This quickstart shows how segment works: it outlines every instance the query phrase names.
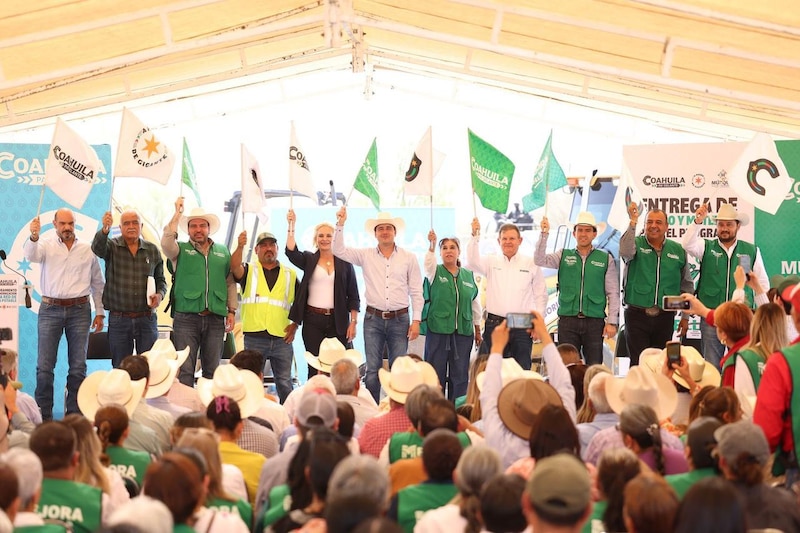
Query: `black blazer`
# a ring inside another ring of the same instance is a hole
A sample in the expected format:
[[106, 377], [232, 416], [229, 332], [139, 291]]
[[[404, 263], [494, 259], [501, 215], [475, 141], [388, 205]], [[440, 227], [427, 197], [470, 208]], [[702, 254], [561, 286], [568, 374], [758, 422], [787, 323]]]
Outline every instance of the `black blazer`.
[[[360, 300], [355, 272], [353, 264], [334, 256], [334, 318], [338, 337], [345, 338], [350, 318], [350, 310], [360, 311]], [[303, 276], [298, 293], [295, 298], [295, 303], [290, 311], [289, 318], [298, 324], [302, 324], [308, 297], [309, 285], [312, 274], [318, 263], [320, 255], [319, 251], [314, 252], [285, 249], [285, 254], [292, 264], [303, 270]]]

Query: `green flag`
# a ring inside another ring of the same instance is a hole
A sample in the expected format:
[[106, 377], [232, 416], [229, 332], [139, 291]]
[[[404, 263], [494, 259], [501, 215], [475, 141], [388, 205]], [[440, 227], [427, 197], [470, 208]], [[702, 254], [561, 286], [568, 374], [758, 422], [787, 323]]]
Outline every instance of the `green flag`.
[[468, 129], [472, 187], [484, 207], [493, 211], [505, 213], [508, 205], [511, 184], [515, 168], [514, 163], [498, 150]]
[[183, 142], [182, 173], [182, 184], [186, 185], [194, 194], [197, 201], [198, 207], [201, 206], [201, 202], [198, 189], [195, 171], [191, 159], [188, 146], [184, 137]]
[[531, 193], [523, 197], [523, 208], [525, 212], [529, 212], [545, 205], [547, 193], [567, 185], [566, 177], [552, 150], [552, 129], [542, 153], [534, 175]]
[[370, 199], [377, 210], [380, 211], [380, 195], [378, 189], [378, 169], [377, 146], [377, 139], [375, 138], [358, 174], [354, 184], [353, 188], [366, 196]]

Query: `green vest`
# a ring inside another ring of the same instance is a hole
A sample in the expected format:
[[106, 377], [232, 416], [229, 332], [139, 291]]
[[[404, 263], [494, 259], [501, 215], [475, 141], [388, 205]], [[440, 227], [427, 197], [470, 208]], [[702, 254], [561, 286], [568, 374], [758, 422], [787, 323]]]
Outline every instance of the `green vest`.
[[702, 479], [709, 477], [716, 476], [717, 474], [714, 468], [701, 468], [689, 472], [678, 474], [668, 475], [663, 478], [673, 487], [679, 499], [683, 499], [685, 494], [694, 484]]
[[757, 392], [759, 387], [761, 378], [766, 364], [766, 359], [761, 356], [758, 352], [752, 349], [744, 349], [732, 354], [726, 361], [721, 370], [724, 375], [725, 369], [735, 364], [737, 358], [741, 357], [745, 362], [753, 380], [755, 390]]
[[173, 533], [196, 533], [195, 529], [190, 526], [186, 524], [175, 524], [173, 527]]
[[[749, 256], [751, 266], [755, 265], [756, 247], [750, 243], [737, 240], [733, 253], [729, 259], [727, 252], [721, 245], [718, 239], [706, 239], [704, 254], [700, 266], [700, 273], [697, 288], [697, 295], [703, 304], [712, 309], [717, 307], [726, 301], [730, 300], [736, 285], [733, 277], [735, 269], [739, 266], [741, 256]], [[752, 308], [755, 303], [751, 287], [745, 286], [745, 290], [747, 305]]]
[[65, 533], [69, 530], [65, 526], [58, 524], [46, 523], [43, 525], [19, 526], [13, 528], [13, 533]]
[[472, 300], [477, 296], [478, 292], [472, 271], [460, 267], [456, 276], [452, 275], [443, 265], [437, 265], [433, 281], [429, 281], [426, 276], [423, 285], [425, 304], [422, 314], [422, 321], [427, 331], [440, 334], [450, 334], [455, 332], [461, 335], [473, 336]]
[[421, 484], [409, 486], [399, 491], [397, 497], [397, 521], [406, 533], [413, 533], [416, 522], [426, 511], [440, 507], [446, 504], [458, 494], [458, 490], [453, 483], [426, 482]]
[[292, 269], [279, 265], [279, 274], [271, 291], [269, 288], [262, 267], [259, 263], [249, 263], [247, 275], [242, 291], [242, 298], [240, 307], [243, 333], [268, 331], [272, 336], [281, 337], [285, 336], [285, 329], [289, 324], [289, 311], [295, 297], [296, 274]]
[[98, 488], [86, 484], [64, 480], [45, 478], [42, 482], [41, 497], [35, 512], [45, 520], [52, 519], [60, 520], [71, 525], [76, 533], [82, 532], [91, 533], [99, 530], [101, 526], [102, 491]]
[[[424, 438], [416, 431], [410, 432], [396, 432], [390, 437], [388, 450], [390, 464], [403, 459], [422, 457], [422, 450]], [[457, 436], [463, 448], [466, 448], [471, 445], [470, 437], [464, 432], [458, 432]]]
[[639, 236], [635, 238], [636, 255], [628, 264], [624, 292], [624, 300], [626, 304], [644, 308], [662, 305], [662, 299], [664, 295], [681, 295], [682, 270], [686, 264], [686, 253], [681, 245], [669, 239], [665, 239], [660, 256], [649, 243], [645, 236]]
[[239, 499], [234, 502], [232, 501], [220, 498], [211, 498], [206, 503], [206, 507], [213, 509], [230, 513], [239, 516], [248, 527], [248, 528], [252, 528], [252, 521], [253, 513], [251, 505], [245, 500]]
[[591, 515], [584, 525], [581, 531], [583, 533], [605, 532], [606, 530], [605, 526], [602, 521], [607, 507], [607, 500], [602, 500], [594, 503]]
[[288, 514], [291, 503], [290, 490], [288, 484], [284, 484], [273, 487], [270, 491], [268, 500], [269, 502], [269, 508], [264, 512], [263, 519], [263, 524], [264, 528], [272, 525]]
[[149, 453], [141, 451], [130, 450], [122, 447], [111, 445], [107, 447], [106, 454], [109, 456], [110, 462], [109, 468], [115, 470], [125, 477], [134, 479], [140, 487], [142, 486], [144, 475], [147, 468], [151, 462], [151, 458]]
[[585, 262], [577, 250], [569, 249], [563, 249], [558, 271], [559, 309], [558, 316], [576, 316], [581, 313], [588, 317], [597, 318], [605, 318], [605, 313], [607, 301], [605, 290], [605, 278], [609, 262], [609, 253], [595, 248], [588, 255]]
[[226, 279], [230, 270], [230, 253], [226, 247], [216, 243], [211, 246], [207, 257], [198, 251], [188, 242], [180, 242], [177, 266], [174, 279], [174, 311], [184, 313], [201, 313], [207, 309], [216, 315], [227, 317], [227, 290]]

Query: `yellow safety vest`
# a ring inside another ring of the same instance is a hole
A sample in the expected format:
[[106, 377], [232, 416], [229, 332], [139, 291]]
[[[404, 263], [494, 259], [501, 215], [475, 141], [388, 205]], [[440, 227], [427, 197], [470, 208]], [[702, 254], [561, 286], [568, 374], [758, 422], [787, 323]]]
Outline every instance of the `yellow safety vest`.
[[269, 288], [262, 267], [259, 263], [250, 263], [248, 267], [248, 275], [242, 291], [241, 312], [243, 332], [260, 332], [265, 331], [274, 336], [283, 337], [289, 322], [288, 314], [295, 297], [296, 272], [279, 264], [280, 273], [271, 291]]

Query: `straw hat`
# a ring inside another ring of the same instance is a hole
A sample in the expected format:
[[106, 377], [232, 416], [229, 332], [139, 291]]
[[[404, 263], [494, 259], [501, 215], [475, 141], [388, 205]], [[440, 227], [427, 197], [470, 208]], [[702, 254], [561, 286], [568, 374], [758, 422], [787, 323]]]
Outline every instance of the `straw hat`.
[[741, 226], [746, 226], [749, 222], [749, 216], [738, 212], [730, 203], [724, 203], [719, 209], [716, 218], [717, 221], [722, 220], [734, 220], [739, 222]]
[[402, 232], [405, 228], [405, 224], [403, 219], [398, 217], [392, 217], [390, 213], [386, 212], [378, 212], [376, 219], [368, 219], [365, 223], [365, 231], [372, 233], [374, 233], [375, 227], [382, 224], [389, 224], [393, 225], [398, 233]]
[[180, 217], [179, 227], [188, 233], [188, 225], [191, 220], [200, 218], [207, 221], [209, 226], [209, 235], [213, 235], [219, 229], [220, 225], [219, 219], [215, 214], [207, 212], [206, 210], [200, 207], [197, 207], [192, 209], [188, 215], [184, 215]]
[[[702, 356], [694, 347], [681, 345], [681, 356], [686, 359], [689, 366], [690, 374], [692, 378], [698, 386], [702, 387], [707, 385], [720, 386], [721, 377], [720, 373], [716, 366], [705, 360]], [[640, 356], [639, 365], [648, 369], [655, 374], [662, 375], [662, 370], [666, 356], [666, 348], [661, 350], [653, 348], [648, 348], [642, 352]], [[685, 388], [690, 388], [685, 379], [676, 372], [673, 372], [673, 380]]]
[[181, 351], [177, 351], [172, 342], [168, 339], [158, 339], [151, 349], [141, 354], [143, 356], [147, 358], [150, 371], [150, 376], [148, 389], [146, 395], [147, 399], [160, 397], [169, 391], [180, 368], [187, 358], [190, 350], [188, 346]]
[[315, 356], [306, 350], [305, 357], [308, 364], [319, 371], [330, 375], [332, 366], [338, 361], [345, 358], [352, 360], [357, 366], [361, 364], [362, 360], [362, 354], [354, 349], [347, 349], [336, 337], [324, 338], [320, 345], [319, 352], [319, 356]]
[[677, 404], [677, 391], [674, 385], [667, 377], [660, 373], [654, 373], [643, 367], [638, 365], [631, 368], [625, 378], [606, 379], [606, 394], [609, 405], [615, 413], [620, 414], [627, 405], [639, 404], [652, 407], [656, 412], [660, 421], [669, 417], [675, 411]]
[[256, 413], [261, 405], [264, 397], [263, 383], [256, 374], [248, 370], [242, 370], [230, 364], [224, 364], [217, 367], [212, 379], [199, 378], [197, 384], [197, 391], [203, 404], [207, 405], [218, 396], [227, 396], [236, 401], [240, 409], [241, 417], [246, 418]]
[[[505, 386], [512, 381], [519, 379], [536, 379], [544, 382], [543, 376], [537, 372], [529, 370], [524, 370], [514, 358], [502, 358], [501, 370], [502, 386]], [[476, 384], [479, 391], [482, 391], [484, 380], [485, 382], [485, 369], [477, 374], [476, 379]]]
[[563, 402], [555, 389], [548, 383], [535, 379], [516, 379], [505, 385], [498, 396], [497, 403], [498, 413], [505, 426], [516, 435], [525, 440], [529, 439], [534, 418], [544, 406], [549, 405], [563, 406]]
[[390, 371], [380, 368], [378, 374], [381, 385], [389, 398], [404, 405], [408, 395], [417, 385], [424, 384], [438, 387], [439, 381], [435, 370], [428, 362], [418, 362], [407, 356], [400, 356], [395, 359]]
[[78, 391], [77, 400], [79, 408], [87, 419], [93, 420], [98, 409], [109, 404], [118, 404], [124, 407], [130, 417], [142, 398], [146, 384], [146, 379], [132, 381], [127, 371], [119, 369], [113, 369], [109, 371], [100, 370], [94, 372], [85, 378]]
[[589, 212], [583, 211], [578, 214], [576, 222], [574, 224], [570, 224], [573, 230], [576, 226], [583, 225], [590, 226], [596, 229], [598, 235], [601, 235], [606, 229], [607, 225], [603, 222], [597, 222], [593, 214]]

